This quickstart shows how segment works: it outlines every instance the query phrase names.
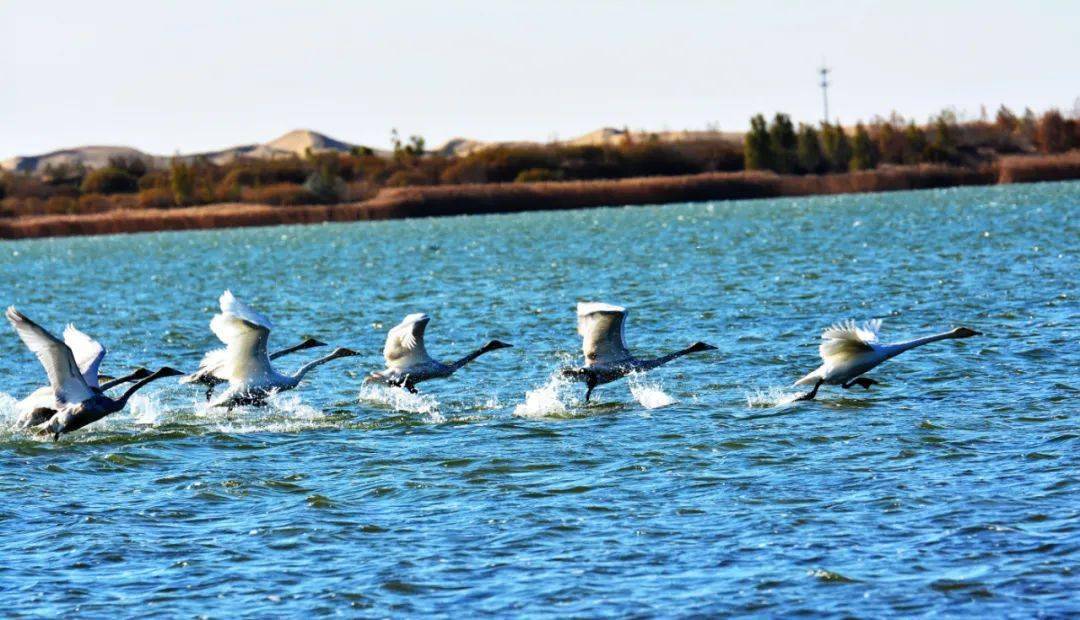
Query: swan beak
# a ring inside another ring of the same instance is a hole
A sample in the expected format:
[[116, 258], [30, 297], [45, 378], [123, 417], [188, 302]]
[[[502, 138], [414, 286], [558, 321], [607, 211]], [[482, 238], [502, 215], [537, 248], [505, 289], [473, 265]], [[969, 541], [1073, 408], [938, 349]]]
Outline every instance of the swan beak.
[[337, 357], [341, 357], [358, 356], [359, 353], [351, 349], [342, 347], [337, 349], [333, 354]]

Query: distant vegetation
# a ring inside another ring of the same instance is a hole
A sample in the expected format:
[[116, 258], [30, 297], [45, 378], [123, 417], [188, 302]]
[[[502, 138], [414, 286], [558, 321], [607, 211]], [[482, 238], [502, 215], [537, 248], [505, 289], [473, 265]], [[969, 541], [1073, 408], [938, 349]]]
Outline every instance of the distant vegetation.
[[[411, 135], [406, 142], [393, 132], [394, 152], [385, 158], [361, 147], [349, 153], [325, 152], [279, 159], [241, 159], [220, 166], [205, 160], [175, 159], [167, 169], [151, 169], [140, 158], [113, 158], [106, 167], [93, 170], [68, 165], [51, 167], [39, 175], [7, 173], [0, 176], [0, 217], [54, 214], [100, 213], [117, 209], [166, 209], [218, 203], [245, 203], [278, 206], [353, 203], [373, 198], [382, 188], [499, 183], [524, 184], [557, 181], [586, 181], [751, 170], [773, 171], [791, 175], [821, 175], [904, 165], [934, 164], [976, 169], [1011, 154], [1061, 153], [1080, 147], [1080, 122], [1053, 109], [1037, 118], [1029, 109], [1019, 116], [1003, 106], [992, 120], [960, 122], [955, 114], [945, 111], [923, 126], [895, 115], [845, 128], [831, 123], [795, 126], [786, 114], [753, 117], [742, 144], [722, 139], [672, 142], [626, 133], [619, 143], [601, 146], [546, 145], [492, 146], [464, 156], [448, 157], [428, 152], [423, 137]], [[1015, 164], [1017, 178], [1035, 174]]]

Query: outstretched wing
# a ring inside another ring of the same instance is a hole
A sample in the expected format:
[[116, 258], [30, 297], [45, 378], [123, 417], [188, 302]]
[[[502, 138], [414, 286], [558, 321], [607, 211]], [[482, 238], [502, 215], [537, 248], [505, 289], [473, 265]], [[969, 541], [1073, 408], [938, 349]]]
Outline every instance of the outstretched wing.
[[219, 358], [215, 353], [215, 360], [221, 360], [221, 370], [215, 371], [214, 376], [231, 382], [242, 381], [255, 376], [262, 376], [272, 371], [267, 350], [267, 344], [271, 326], [270, 321], [234, 297], [230, 291], [225, 291], [220, 299], [221, 313], [212, 318], [210, 326], [215, 335], [226, 345], [225, 353]]
[[19, 312], [12, 306], [7, 309], [6, 316], [23, 342], [38, 358], [47, 373], [52, 391], [59, 402], [78, 403], [93, 397], [94, 393], [87, 384], [74, 359], [71, 349], [64, 343]]
[[578, 320], [578, 332], [583, 338], [583, 351], [587, 365], [618, 363], [628, 358], [630, 354], [625, 342], [624, 331], [627, 312], [625, 308], [601, 303], [579, 303], [577, 308]]
[[68, 324], [63, 334], [64, 343], [70, 348], [80, 372], [88, 386], [92, 388], [99, 388], [98, 374], [100, 365], [107, 352], [106, 348], [98, 342], [79, 330], [72, 324]]
[[822, 333], [822, 341], [819, 347], [819, 354], [825, 362], [833, 364], [845, 362], [873, 351], [873, 345], [878, 342], [878, 335], [881, 325], [881, 319], [874, 319], [859, 326], [852, 320], [835, 324]]
[[421, 313], [415, 313], [405, 317], [402, 322], [388, 332], [383, 354], [389, 368], [404, 368], [433, 361], [426, 350], [424, 339], [426, 327], [430, 320], [428, 315]]

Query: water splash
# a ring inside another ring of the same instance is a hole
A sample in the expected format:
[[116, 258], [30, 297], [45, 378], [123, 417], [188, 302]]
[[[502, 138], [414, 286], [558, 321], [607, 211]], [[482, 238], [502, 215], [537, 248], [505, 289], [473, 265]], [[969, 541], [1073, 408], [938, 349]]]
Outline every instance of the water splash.
[[376, 383], [363, 384], [358, 395], [359, 401], [389, 408], [400, 412], [424, 414], [434, 423], [446, 422], [446, 418], [439, 412], [439, 402], [432, 394], [414, 393], [399, 387], [391, 387]]
[[513, 415], [525, 418], [536, 418], [566, 416], [570, 407], [578, 406], [582, 402], [573, 395], [572, 388], [576, 387], [571, 381], [562, 374], [561, 370], [556, 370], [549, 377], [546, 383], [535, 390], [527, 391], [525, 395], [525, 402], [518, 404], [515, 408]]
[[5, 431], [14, 431], [14, 426], [18, 419], [18, 415], [17, 406], [18, 400], [5, 392], [0, 392], [0, 427]]
[[783, 388], [771, 387], [764, 390], [756, 390], [752, 393], [746, 393], [747, 408], [768, 408], [778, 406], [788, 405], [794, 403], [805, 392], [791, 392]]
[[627, 378], [630, 391], [637, 402], [647, 409], [651, 410], [668, 406], [677, 402], [676, 400], [664, 391], [660, 382], [656, 380], [650, 380], [642, 373], [631, 373]]
[[136, 425], [151, 426], [158, 425], [163, 419], [166, 413], [166, 410], [158, 398], [148, 394], [135, 394], [128, 400], [128, 409]]

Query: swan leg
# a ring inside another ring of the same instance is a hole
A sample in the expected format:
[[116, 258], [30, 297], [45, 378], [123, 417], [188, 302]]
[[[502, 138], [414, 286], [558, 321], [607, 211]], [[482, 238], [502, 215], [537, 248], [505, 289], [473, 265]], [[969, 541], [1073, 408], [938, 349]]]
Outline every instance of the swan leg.
[[795, 401], [807, 401], [814, 400], [820, 387], [824, 383], [824, 379], [819, 379], [815, 384], [811, 391], [806, 394], [795, 399]]
[[214, 387], [215, 386], [211, 385], [206, 388], [205, 394], [205, 398], [208, 403], [212, 398]]

